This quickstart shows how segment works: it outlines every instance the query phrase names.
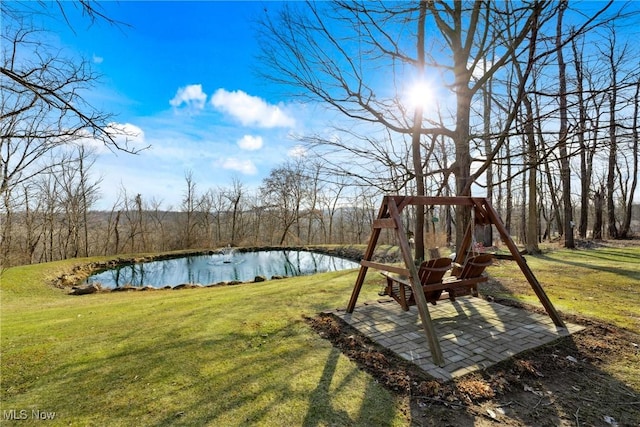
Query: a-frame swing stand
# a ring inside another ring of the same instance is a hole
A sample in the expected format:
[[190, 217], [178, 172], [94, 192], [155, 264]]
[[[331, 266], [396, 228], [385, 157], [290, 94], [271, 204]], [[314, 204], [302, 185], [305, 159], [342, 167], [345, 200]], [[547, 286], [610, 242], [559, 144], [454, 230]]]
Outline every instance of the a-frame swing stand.
[[[514, 243], [497, 213], [486, 198], [468, 197], [436, 197], [414, 196], [384, 196], [377, 218], [373, 222], [371, 237], [363, 258], [360, 262], [361, 266], [347, 308], [348, 314], [353, 312], [368, 270], [372, 268], [409, 277], [412, 290], [434, 362], [443, 367], [445, 363], [428, 309], [426, 298], [418, 276], [418, 271], [414, 262], [401, 218], [401, 212], [409, 205], [423, 206], [430, 205], [469, 206], [474, 210], [475, 224], [493, 224], [537, 296], [556, 326], [566, 328], [564, 323]], [[404, 262], [406, 267], [395, 266], [372, 261], [381, 229], [394, 229]], [[473, 227], [469, 227], [457, 252], [456, 262], [463, 264], [471, 246], [473, 237]]]

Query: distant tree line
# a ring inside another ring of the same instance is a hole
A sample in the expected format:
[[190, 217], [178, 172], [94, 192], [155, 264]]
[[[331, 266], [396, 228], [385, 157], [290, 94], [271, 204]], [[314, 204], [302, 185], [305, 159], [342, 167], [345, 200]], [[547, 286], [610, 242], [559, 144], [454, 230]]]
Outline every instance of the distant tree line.
[[[130, 194], [124, 186], [120, 189], [118, 199], [109, 210], [94, 210], [99, 183], [90, 179], [90, 159], [82, 156], [82, 162], [60, 174], [45, 174], [32, 187], [24, 185], [20, 200], [21, 206], [12, 211], [12, 223], [3, 222], [3, 232], [11, 237], [3, 241], [3, 266], [43, 262], [76, 257], [157, 252], [191, 249], [208, 250], [230, 246], [277, 246], [335, 244], [366, 244], [383, 195], [381, 190], [344, 181], [341, 185], [324, 175], [322, 165], [308, 162], [303, 158], [288, 162], [273, 170], [258, 189], [250, 189], [237, 179], [226, 186], [200, 189], [191, 172], [186, 171], [181, 205], [173, 208], [139, 194]], [[428, 210], [425, 243], [429, 248], [454, 244], [455, 209], [437, 206]], [[527, 227], [522, 186], [512, 185], [511, 213], [504, 202], [495, 206], [503, 218], [509, 218], [508, 228], [520, 243]], [[549, 240], [558, 238], [560, 230], [556, 221], [549, 221], [540, 216], [539, 237]], [[407, 209], [404, 218], [407, 229], [413, 223], [415, 211]], [[386, 230], [381, 237], [381, 243], [395, 244], [395, 237]], [[640, 227], [640, 206], [635, 205], [635, 220], [636, 233]], [[587, 216], [595, 219], [595, 206], [591, 206]], [[484, 243], [482, 234], [477, 235], [478, 242]]]

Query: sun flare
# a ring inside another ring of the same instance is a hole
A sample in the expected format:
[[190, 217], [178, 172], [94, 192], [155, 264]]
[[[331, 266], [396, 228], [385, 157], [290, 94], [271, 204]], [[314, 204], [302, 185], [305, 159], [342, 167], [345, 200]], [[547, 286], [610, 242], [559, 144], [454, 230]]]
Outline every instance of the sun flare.
[[407, 106], [410, 108], [414, 108], [421, 107], [425, 109], [432, 103], [433, 99], [433, 88], [426, 82], [417, 82], [408, 87], [406, 94]]

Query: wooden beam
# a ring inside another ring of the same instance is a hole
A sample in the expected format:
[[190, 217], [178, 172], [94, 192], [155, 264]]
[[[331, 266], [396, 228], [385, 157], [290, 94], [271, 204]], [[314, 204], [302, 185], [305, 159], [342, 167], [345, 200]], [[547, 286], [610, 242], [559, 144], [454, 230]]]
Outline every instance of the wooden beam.
[[462, 206], [474, 206], [474, 199], [482, 200], [484, 198], [476, 198], [461, 196], [444, 197], [422, 196], [397, 196], [389, 195], [384, 197], [390, 200], [394, 200], [397, 206], [405, 207], [408, 205], [423, 205]]
[[431, 353], [434, 363], [440, 366], [444, 366], [445, 364], [441, 349], [428, 309], [427, 302], [410, 249], [402, 224], [399, 212], [394, 200], [390, 198], [388, 203], [388, 207], [390, 215], [396, 222], [397, 227], [396, 232], [403, 258], [406, 265], [410, 272], [411, 287], [422, 323], [429, 345]]
[[381, 218], [379, 219], [374, 219], [372, 227], [375, 229], [394, 228], [396, 227], [395, 222], [393, 219], [389, 218]]
[[474, 198], [472, 200], [474, 204], [475, 223], [477, 224], [486, 225], [491, 223], [486, 210], [484, 207], [487, 202], [486, 199]]
[[410, 275], [410, 271], [405, 267], [395, 266], [387, 264], [377, 263], [372, 261], [362, 260], [360, 264], [369, 268], [374, 268], [378, 270], [385, 271], [396, 274], [405, 276], [405, 277]]
[[[355, 307], [356, 303], [367, 273], [368, 267], [362, 263], [347, 307], [347, 313], [352, 313]], [[369, 261], [372, 259], [380, 233], [380, 228], [373, 228], [366, 251], [362, 260]], [[378, 219], [388, 216], [387, 201], [387, 197], [384, 197], [379, 210], [378, 215]]]

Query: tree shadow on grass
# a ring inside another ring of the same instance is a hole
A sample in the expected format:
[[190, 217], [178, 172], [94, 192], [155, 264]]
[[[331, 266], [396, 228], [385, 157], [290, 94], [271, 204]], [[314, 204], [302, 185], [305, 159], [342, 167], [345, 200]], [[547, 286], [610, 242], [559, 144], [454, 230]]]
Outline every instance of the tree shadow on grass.
[[373, 384], [369, 382], [362, 401], [362, 405], [357, 417], [353, 418], [345, 411], [336, 407], [335, 402], [336, 391], [351, 386], [351, 380], [354, 372], [336, 384], [335, 378], [337, 365], [342, 353], [336, 348], [332, 348], [317, 386], [309, 398], [309, 408], [302, 424], [303, 427], [309, 427], [327, 425], [360, 425], [364, 426], [379, 425], [391, 425], [394, 415], [393, 411], [375, 411], [374, 406], [380, 406], [380, 401], [371, 395]]
[[[615, 257], [618, 264], [623, 263], [637, 266], [640, 262], [640, 256], [632, 251], [607, 251], [599, 248], [597, 251], [583, 251], [584, 262], [570, 261], [565, 259], [553, 258], [543, 254], [535, 256], [551, 264], [563, 264], [592, 270], [596, 270], [632, 278], [640, 280], [640, 271], [637, 269], [631, 269], [620, 268], [619, 266], [611, 267], [596, 264], [596, 262], [590, 263], [588, 258], [600, 261], [611, 261], [611, 257]], [[622, 257], [626, 259], [618, 259]]]
[[[390, 368], [367, 366], [364, 361], [359, 362], [385, 385], [394, 384], [388, 379], [395, 375], [408, 373], [409, 379], [405, 387], [395, 389], [411, 398], [413, 425], [437, 425], [444, 420], [450, 425], [477, 425], [480, 419], [495, 421], [507, 426], [540, 425], [636, 425], [640, 417], [640, 394], [632, 386], [617, 378], [604, 369], [623, 360], [639, 365], [640, 353], [631, 343], [640, 341], [640, 335], [584, 319], [565, 316], [566, 321], [580, 323], [586, 328], [572, 336], [560, 337], [542, 346], [518, 352], [507, 360], [447, 382], [430, 378], [428, 372], [415, 368], [406, 368], [409, 362], [388, 349], [370, 341], [363, 345], [367, 347], [375, 346], [382, 355], [393, 362]], [[458, 310], [458, 316], [433, 320], [440, 337], [446, 331], [454, 335], [464, 317], [473, 318], [474, 304], [466, 305], [462, 311], [457, 300], [454, 305]], [[541, 307], [527, 307], [507, 298], [498, 302], [517, 308], [534, 323], [533, 312], [544, 313]], [[491, 300], [493, 295], [510, 295], [510, 291], [493, 280], [491, 286], [483, 294]], [[354, 329], [345, 324], [341, 324], [344, 333], [334, 335], [354, 334]], [[356, 359], [363, 353], [351, 350], [346, 353]], [[384, 334], [401, 333], [392, 329], [385, 329]], [[366, 338], [367, 332], [355, 331]], [[397, 307], [398, 315], [407, 315]], [[334, 344], [342, 339], [333, 337]], [[437, 304], [452, 304], [445, 300]], [[473, 355], [474, 345], [468, 345]], [[507, 323], [511, 320], [505, 317], [502, 322]], [[479, 329], [484, 326], [477, 322]]]
[[159, 425], [355, 425], [388, 424], [397, 416], [393, 396], [341, 357], [339, 352], [319, 340], [311, 340], [307, 326], [300, 321], [293, 321], [267, 333], [243, 331], [240, 324], [236, 333], [205, 337], [176, 325], [164, 325], [166, 332], [161, 339], [149, 340], [135, 334], [135, 328], [120, 335], [123, 344], [116, 342], [109, 348], [86, 349], [83, 359], [60, 364], [26, 389], [14, 402], [34, 401], [45, 395], [47, 401], [37, 403], [57, 413], [57, 422], [62, 424]]

